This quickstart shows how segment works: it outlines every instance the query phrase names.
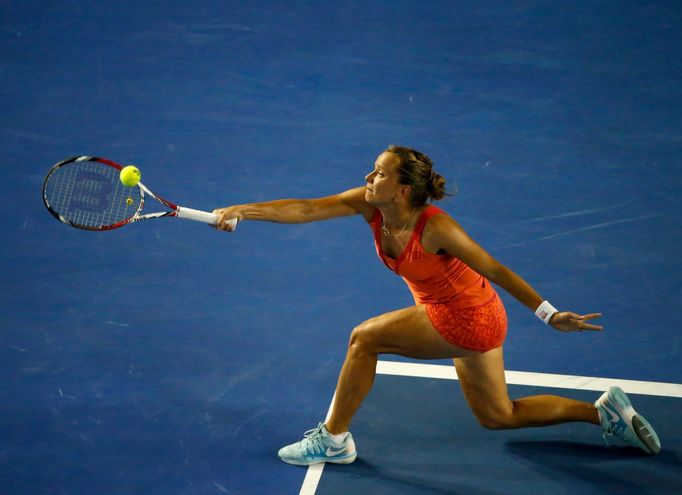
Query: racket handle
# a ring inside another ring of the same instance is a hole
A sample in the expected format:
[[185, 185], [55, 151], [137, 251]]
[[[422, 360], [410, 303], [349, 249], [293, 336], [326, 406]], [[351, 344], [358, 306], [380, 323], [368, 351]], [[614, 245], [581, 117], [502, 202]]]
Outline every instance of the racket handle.
[[[213, 225], [217, 223], [218, 219], [218, 216], [212, 213], [207, 212], [193, 209], [185, 207], [178, 206], [176, 214], [177, 217], [201, 222]], [[229, 222], [234, 230], [238, 222], [236, 218], [229, 220]]]

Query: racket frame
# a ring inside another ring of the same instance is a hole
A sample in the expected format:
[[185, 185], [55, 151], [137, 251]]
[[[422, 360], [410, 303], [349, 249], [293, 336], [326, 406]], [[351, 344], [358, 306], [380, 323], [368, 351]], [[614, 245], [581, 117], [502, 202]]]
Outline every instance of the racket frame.
[[[114, 168], [119, 171], [124, 167], [119, 164], [105, 158], [85, 155], [77, 155], [56, 163], [49, 171], [43, 183], [42, 195], [44, 203], [50, 213], [62, 222], [73, 227], [86, 230], [99, 231], [112, 230], [131, 223], [154, 218], [169, 217], [176, 217], [214, 225], [218, 222], [218, 216], [212, 213], [177, 205], [157, 195], [141, 182], [137, 184], [140, 194], [140, 201], [137, 209], [130, 217], [112, 224], [99, 226], [88, 226], [75, 223], [64, 217], [51, 206], [47, 196], [47, 185], [52, 174], [58, 169], [71, 163], [86, 161], [94, 161]], [[169, 211], [140, 214], [145, 204], [146, 195], [169, 208]], [[238, 221], [236, 218], [229, 221], [232, 229], [236, 228]]]

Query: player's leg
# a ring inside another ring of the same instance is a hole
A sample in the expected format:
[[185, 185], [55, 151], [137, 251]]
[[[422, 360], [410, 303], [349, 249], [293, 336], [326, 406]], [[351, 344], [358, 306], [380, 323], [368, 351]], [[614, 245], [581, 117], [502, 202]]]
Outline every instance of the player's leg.
[[356, 457], [355, 445], [351, 434], [347, 431], [354, 415], [369, 391], [374, 381], [378, 354], [389, 353], [424, 359], [448, 358], [468, 355], [474, 353], [454, 346], [445, 341], [432, 326], [423, 306], [416, 306], [392, 312], [370, 319], [359, 325], [352, 332], [346, 358], [339, 377], [332, 414], [326, 425], [320, 423], [316, 429], [307, 432], [303, 440], [280, 449], [278, 455], [285, 462], [293, 464], [306, 465], [322, 462], [345, 463], [353, 462]]
[[348, 430], [352, 418], [371, 388], [376, 374], [376, 365], [379, 354], [395, 354], [420, 359], [438, 359], [472, 355], [474, 352], [459, 348], [447, 342], [433, 327], [423, 306], [414, 306], [371, 318], [355, 328], [352, 333], [345, 361], [338, 380], [334, 405], [330, 419], [326, 423], [328, 430], [332, 433], [340, 433]]
[[594, 405], [554, 395], [539, 395], [510, 400], [504, 374], [503, 351], [501, 346], [485, 353], [460, 357], [454, 360], [462, 390], [475, 416], [484, 427], [492, 429], [503, 429], [546, 426], [560, 423], [581, 421], [601, 425], [604, 433], [604, 439], [610, 444], [628, 445], [639, 448], [651, 454], [657, 454], [661, 449], [660, 442], [654, 429], [645, 418], [634, 410], [627, 395], [617, 387], [613, 387], [602, 395]]
[[597, 410], [593, 404], [587, 403], [553, 395], [540, 395], [511, 400], [508, 395], [504, 372], [503, 348], [499, 347], [484, 353], [474, 354], [454, 359], [461, 387], [469, 406], [481, 425], [490, 429], [503, 429], [544, 426], [575, 421], [590, 422], [599, 425], [599, 418]]

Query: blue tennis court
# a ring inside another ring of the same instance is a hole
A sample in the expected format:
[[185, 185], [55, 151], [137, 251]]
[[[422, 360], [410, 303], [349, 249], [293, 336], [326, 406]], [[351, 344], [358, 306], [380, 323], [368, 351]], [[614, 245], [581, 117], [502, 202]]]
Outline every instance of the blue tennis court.
[[[564, 493], [682, 493], [682, 343], [677, 315], [682, 294], [680, 213], [682, 209], [682, 6], [677, 2], [432, 1], [156, 2], [10, 1], [0, 3], [0, 140], [7, 193], [3, 199], [0, 309], [0, 494], [337, 494]], [[495, 432], [481, 428], [467, 407], [449, 361], [420, 362], [384, 355], [374, 388], [352, 424], [359, 457], [353, 465], [305, 469], [281, 463], [276, 451], [325, 419], [352, 329], [367, 318], [413, 304], [408, 288], [377, 259], [370, 229], [360, 216], [296, 226], [244, 221], [232, 235], [176, 219], [151, 220], [102, 234], [77, 230], [56, 222], [42, 204], [40, 193], [45, 174], [55, 162], [77, 154], [101, 156], [140, 167], [145, 185], [172, 202], [203, 210], [268, 199], [324, 196], [362, 185], [378, 154], [391, 143], [427, 152], [456, 195], [439, 203], [491, 254], [518, 273], [557, 306], [603, 314], [604, 333], [563, 334], [552, 330], [502, 290], [510, 324], [504, 353], [511, 397], [550, 392], [592, 402], [611, 384], [622, 380], [635, 405], [656, 427], [664, 450], [657, 456], [604, 446], [599, 429], [584, 424]]]

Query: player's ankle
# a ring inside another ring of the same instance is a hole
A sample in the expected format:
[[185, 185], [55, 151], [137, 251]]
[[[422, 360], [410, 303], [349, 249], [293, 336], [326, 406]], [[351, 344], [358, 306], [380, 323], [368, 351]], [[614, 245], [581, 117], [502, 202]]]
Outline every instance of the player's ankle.
[[332, 438], [340, 436], [342, 437], [346, 435], [348, 432], [348, 428], [341, 428], [333, 426], [331, 428], [329, 423], [325, 424], [325, 428]]

